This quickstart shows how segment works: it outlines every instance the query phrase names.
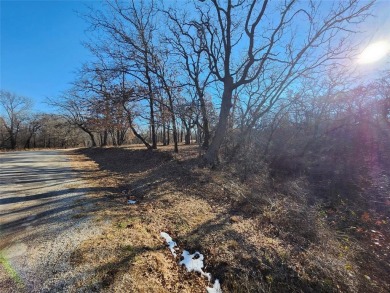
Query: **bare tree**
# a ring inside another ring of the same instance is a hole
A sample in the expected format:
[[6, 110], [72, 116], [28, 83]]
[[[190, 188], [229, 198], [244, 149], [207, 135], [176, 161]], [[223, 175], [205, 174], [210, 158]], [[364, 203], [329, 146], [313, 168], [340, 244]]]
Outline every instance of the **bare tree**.
[[151, 71], [155, 74], [159, 81], [162, 92], [167, 96], [168, 104], [163, 106], [169, 110], [171, 119], [173, 136], [174, 144], [174, 150], [177, 154], [178, 150], [178, 137], [176, 121], [175, 107], [174, 102], [178, 93], [180, 89], [177, 84], [177, 74], [175, 74], [175, 65], [169, 62], [169, 54], [167, 51], [163, 52], [160, 51], [158, 55], [154, 54], [153, 58], [153, 62], [151, 65]]
[[43, 125], [42, 124], [42, 119], [41, 115], [36, 115], [38, 114], [34, 115], [29, 119], [28, 119], [26, 127], [26, 135], [25, 139], [24, 148], [30, 148], [31, 146], [31, 141], [34, 135], [40, 130]]
[[28, 111], [31, 107], [31, 100], [25, 97], [16, 95], [16, 94], [7, 91], [1, 90], [0, 93], [0, 105], [4, 113], [3, 124], [8, 134], [7, 140], [9, 140], [9, 144], [11, 149], [15, 149], [17, 145], [17, 139], [23, 122], [27, 117]]
[[204, 45], [202, 39], [198, 37], [201, 32], [198, 27], [194, 26], [191, 22], [187, 22], [188, 15], [185, 13], [179, 14], [176, 9], [171, 8], [165, 12], [168, 18], [168, 25], [170, 29], [170, 36], [167, 37], [167, 42], [171, 45], [173, 49], [181, 58], [180, 62], [183, 69], [187, 76], [189, 86], [194, 89], [199, 102], [202, 116], [202, 129], [204, 136], [202, 146], [205, 150], [209, 147], [210, 139], [210, 126], [205, 97], [205, 92], [208, 85], [213, 82], [211, 79], [211, 71], [208, 70], [207, 61], [204, 51]]
[[379, 104], [381, 115], [384, 121], [386, 121], [389, 126], [390, 124], [390, 70], [387, 70], [381, 78], [372, 85], [370, 86], [374, 88], [375, 92], [376, 90], [376, 95], [378, 96], [379, 100], [378, 104]]
[[55, 99], [49, 99], [47, 102], [58, 109], [63, 117], [71, 124], [77, 127], [83, 131], [89, 136], [92, 145], [93, 147], [97, 146], [94, 134], [94, 128], [93, 117], [90, 111], [90, 105], [89, 101], [80, 96], [77, 91], [69, 91], [63, 96], [59, 98]]
[[155, 116], [154, 80], [151, 68], [154, 51], [155, 33], [157, 26], [154, 20], [157, 12], [153, 0], [147, 3], [143, 1], [130, 1], [127, 3], [115, 0], [106, 0], [106, 11], [98, 10], [90, 13], [86, 18], [94, 28], [104, 32], [108, 39], [99, 44], [90, 44], [89, 46], [98, 56], [103, 50], [108, 57], [112, 59], [120, 71], [124, 71], [139, 83], [144, 85], [148, 90], [147, 94], [150, 114], [149, 119], [151, 131], [152, 145], [153, 150], [157, 148], [157, 142]]
[[225, 2], [210, 0], [195, 5], [196, 15], [190, 22], [197, 30], [201, 37], [208, 60], [209, 69], [215, 78], [220, 83], [222, 91], [222, 98], [219, 119], [213, 140], [205, 155], [206, 163], [213, 164], [218, 161], [219, 151], [227, 132], [229, 117], [232, 105], [233, 91], [242, 86], [250, 84], [260, 79], [258, 88], [259, 102], [253, 109], [259, 113], [252, 116], [257, 119], [264, 113], [262, 105], [270, 105], [282, 95], [299, 78], [318, 69], [326, 63], [340, 59], [348, 55], [349, 51], [342, 33], [351, 32], [350, 25], [361, 21], [366, 17], [373, 2], [362, 2], [357, 0], [320, 3], [316, 1], [307, 1], [300, 3], [294, 0], [271, 3], [267, 0], [261, 1], [229, 0]]
[[51, 147], [59, 147], [63, 148], [70, 147], [83, 146], [88, 145], [86, 142], [86, 138], [88, 141], [88, 135], [78, 127], [74, 125], [69, 123], [70, 122], [61, 115], [53, 114], [40, 114], [36, 122], [40, 124], [39, 128], [34, 134], [31, 139], [30, 144], [31, 147], [38, 147], [42, 148]]
[[112, 145], [121, 145], [124, 141], [126, 133], [129, 128], [126, 115], [121, 102], [114, 96], [120, 74], [120, 72], [114, 71], [107, 67], [107, 66], [103, 61], [98, 63], [94, 62], [91, 64], [85, 64], [80, 72], [80, 77], [74, 84], [75, 88], [80, 92], [81, 92], [90, 97], [86, 99], [89, 103], [90, 114], [94, 116], [96, 128], [100, 133], [100, 137], [101, 145], [108, 145], [109, 136], [111, 136]]
[[154, 148], [147, 141], [140, 133], [136, 128], [134, 121], [135, 117], [137, 116], [134, 109], [136, 103], [143, 99], [143, 97], [146, 93], [145, 89], [141, 87], [136, 88], [126, 87], [125, 77], [125, 73], [123, 71], [121, 74], [121, 81], [120, 86], [115, 87], [112, 94], [113, 98], [116, 103], [120, 104], [126, 113], [128, 124], [131, 130], [136, 137], [146, 146], [148, 150], [152, 150]]

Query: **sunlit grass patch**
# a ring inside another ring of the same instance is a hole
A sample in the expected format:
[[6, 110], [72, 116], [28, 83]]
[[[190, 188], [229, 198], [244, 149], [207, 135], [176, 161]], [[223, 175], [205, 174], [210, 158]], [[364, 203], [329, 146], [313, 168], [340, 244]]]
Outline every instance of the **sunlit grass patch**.
[[17, 287], [21, 289], [25, 287], [25, 286], [21, 278], [9, 262], [4, 255], [4, 254], [1, 250], [0, 253], [0, 263], [1, 265], [5, 270], [7, 274], [17, 286]]

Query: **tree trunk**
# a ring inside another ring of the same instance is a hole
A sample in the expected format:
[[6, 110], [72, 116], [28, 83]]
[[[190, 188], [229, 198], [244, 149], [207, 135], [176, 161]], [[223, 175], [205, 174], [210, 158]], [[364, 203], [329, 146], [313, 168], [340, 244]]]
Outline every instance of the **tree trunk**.
[[232, 77], [226, 77], [224, 84], [224, 92], [223, 90], [221, 109], [220, 111], [219, 120], [214, 137], [204, 157], [207, 164], [212, 165], [219, 163], [219, 151], [227, 132], [229, 118], [230, 114], [230, 110], [232, 106], [232, 94], [233, 90], [232, 85], [233, 85], [233, 81]]
[[206, 105], [203, 94], [199, 94], [199, 99], [201, 108], [202, 118], [203, 116], [202, 123], [204, 136], [203, 141], [202, 148], [207, 150], [209, 146], [210, 140], [210, 136], [209, 123]]
[[185, 139], [185, 143], [186, 145], [190, 145], [191, 141], [191, 130], [188, 126], [186, 129]]
[[26, 148], [29, 149], [30, 149], [30, 147], [32, 135], [30, 135], [27, 139], [25, 145], [24, 146], [25, 150]]
[[123, 144], [125, 140], [125, 137], [127, 130], [123, 130], [123, 129], [121, 130], [117, 129], [116, 134], [117, 139], [117, 143], [119, 146]]
[[149, 99], [150, 115], [151, 133], [152, 143], [152, 147], [153, 149], [157, 149], [157, 144], [156, 133], [155, 126], [154, 111], [153, 102], [153, 98], [151, 98]]
[[135, 136], [139, 139], [140, 139], [142, 143], [146, 146], [148, 150], [152, 150], [154, 148], [140, 135], [132, 125], [130, 125], [130, 128]]
[[96, 143], [93, 133], [89, 131], [86, 131], [84, 130], [89, 136], [91, 140], [92, 146], [92, 147], [96, 147]]
[[103, 139], [101, 145], [103, 146], [107, 146], [108, 132], [106, 128], [103, 132]]
[[81, 125], [78, 125], [79, 128], [88, 134], [91, 140], [92, 146], [92, 147], [96, 147], [96, 143], [93, 133], [86, 128]]
[[166, 132], [166, 124], [167, 123], [163, 122], [162, 138], [162, 139], [164, 147], [165, 146], [167, 145]]
[[174, 147], [174, 152], [177, 153], [178, 153], [178, 140], [177, 133], [176, 120], [175, 115], [173, 109], [173, 100], [170, 94], [169, 96], [168, 94], [170, 106], [171, 111], [172, 129], [173, 133]]
[[127, 118], [128, 118], [129, 126], [133, 133], [137, 138], [141, 140], [142, 143], [146, 146], [148, 150], [152, 150], [153, 148], [137, 131], [133, 126], [132, 123], [132, 118], [131, 118], [129, 110], [123, 105], [124, 108], [128, 115]]
[[14, 127], [11, 121], [11, 126], [9, 128], [6, 126], [8, 134], [9, 134], [10, 145], [11, 149], [15, 149], [16, 147], [16, 135], [14, 131]]
[[111, 130], [110, 133], [111, 138], [112, 142], [112, 145], [115, 146], [119, 145], [117, 140], [116, 139], [116, 132], [115, 130]]
[[[146, 75], [148, 89], [149, 93], [148, 92], [149, 98], [150, 118], [151, 135], [152, 143], [152, 147], [153, 149], [157, 149], [156, 129], [155, 125], [154, 110], [154, 101], [152, 83], [149, 73], [149, 70], [148, 65], [146, 65]], [[145, 57], [145, 65], [148, 61], [147, 54]]]
[[11, 133], [10, 139], [11, 149], [14, 149], [12, 150], [16, 149], [16, 144], [17, 144], [15, 136], [12, 134]]
[[168, 122], [167, 127], [167, 145], [171, 144], [170, 143], [170, 125]]

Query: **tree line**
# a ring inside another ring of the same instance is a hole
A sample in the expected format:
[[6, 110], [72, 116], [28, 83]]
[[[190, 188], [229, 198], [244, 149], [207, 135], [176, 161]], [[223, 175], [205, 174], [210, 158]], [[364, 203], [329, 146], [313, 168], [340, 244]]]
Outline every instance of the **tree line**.
[[64, 148], [78, 146], [85, 146], [88, 142], [80, 130], [73, 125], [69, 123], [60, 115], [56, 114], [49, 114], [35, 113], [31, 110], [32, 102], [31, 98], [24, 97], [1, 89], [0, 94], [0, 149], [60, 148]]

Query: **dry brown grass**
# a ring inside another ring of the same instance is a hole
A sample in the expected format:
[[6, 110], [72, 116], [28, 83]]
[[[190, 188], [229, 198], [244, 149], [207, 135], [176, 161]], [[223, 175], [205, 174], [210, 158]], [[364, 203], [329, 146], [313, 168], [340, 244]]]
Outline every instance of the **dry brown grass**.
[[[92, 280], [79, 280], [79, 290], [117, 292], [204, 292], [207, 280], [193, 273], [187, 273], [172, 256], [160, 236], [161, 231], [168, 232], [178, 244], [180, 249], [197, 250], [205, 254], [205, 270], [221, 280], [223, 292], [357, 292], [364, 288], [366, 292], [385, 292], [389, 288], [386, 282], [369, 285], [356, 260], [359, 248], [355, 242], [337, 234], [325, 220], [320, 208], [307, 202], [309, 192], [305, 178], [276, 182], [263, 173], [249, 177], [245, 183], [241, 182], [232, 169], [213, 171], [198, 166], [198, 148], [191, 147], [181, 147], [181, 152], [177, 155], [166, 149], [150, 152], [137, 148], [113, 148], [80, 150], [73, 154], [75, 165], [81, 173], [96, 185], [104, 188], [97, 196], [101, 198], [99, 209], [96, 213], [97, 225], [105, 225], [103, 236], [88, 240], [73, 254], [74, 266], [83, 266], [96, 272]], [[138, 203], [134, 205], [126, 205], [128, 198], [136, 199]]]

